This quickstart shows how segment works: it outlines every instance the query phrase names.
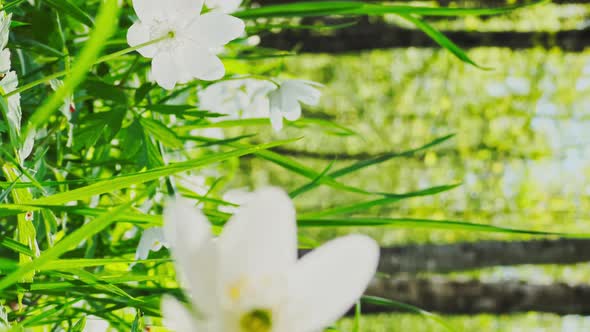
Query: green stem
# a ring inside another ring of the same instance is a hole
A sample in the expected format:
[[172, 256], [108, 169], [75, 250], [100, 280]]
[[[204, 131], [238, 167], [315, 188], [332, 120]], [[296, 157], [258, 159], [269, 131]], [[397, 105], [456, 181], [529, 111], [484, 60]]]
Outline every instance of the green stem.
[[[104, 56], [97, 59], [94, 65], [109, 61], [137, 50], [160, 42], [168, 39], [171, 37], [167, 34], [166, 36], [156, 39], [147, 42], [136, 46], [127, 48]], [[58, 78], [62, 77], [68, 74], [72, 70], [65, 70], [50, 75], [24, 85], [5, 95], [5, 97], [9, 97], [26, 91], [31, 89], [37, 86]]]

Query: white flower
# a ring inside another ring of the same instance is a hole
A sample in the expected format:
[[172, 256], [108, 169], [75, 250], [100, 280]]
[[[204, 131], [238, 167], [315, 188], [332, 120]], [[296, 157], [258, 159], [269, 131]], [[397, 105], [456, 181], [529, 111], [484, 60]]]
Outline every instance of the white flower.
[[[8, 121], [10, 126], [15, 129], [17, 133], [20, 133], [22, 114], [20, 103], [20, 95], [18, 93], [8, 97]], [[0, 81], [0, 87], [5, 94], [12, 92], [17, 89], [18, 85], [18, 77], [14, 71], [9, 71]]]
[[84, 332], [103, 332], [107, 331], [109, 327], [109, 322], [101, 318], [94, 316], [88, 316], [86, 319], [86, 324], [84, 330]]
[[164, 236], [164, 230], [160, 227], [155, 227], [144, 230], [142, 234], [140, 241], [137, 248], [135, 256], [136, 260], [144, 260], [148, 258], [150, 251], [158, 252], [162, 247], [168, 247], [168, 244]]
[[244, 23], [239, 19], [220, 12], [211, 12], [201, 15], [203, 0], [133, 0], [133, 5], [139, 20], [128, 31], [127, 38], [129, 45], [135, 46], [169, 36], [169, 38], [138, 50], [143, 57], [152, 58], [152, 76], [160, 86], [170, 90], [178, 83], [185, 83], [195, 78], [205, 80], [216, 80], [224, 77], [225, 71], [222, 61], [214, 54], [214, 50], [221, 47], [242, 35], [245, 29]]
[[242, 0], [205, 0], [205, 5], [210, 9], [215, 11], [219, 11], [225, 13], [231, 13], [236, 12], [239, 8], [242, 2]]
[[379, 253], [378, 245], [370, 238], [358, 235], [348, 236], [330, 242], [297, 260], [297, 232], [294, 206], [285, 192], [274, 188], [269, 188], [253, 193], [254, 197], [239, 209], [224, 228], [219, 238], [214, 239], [211, 234], [211, 226], [203, 214], [180, 201], [172, 202], [164, 211], [164, 228], [166, 237], [170, 242], [180, 280], [186, 281], [189, 294], [193, 305], [191, 310], [172, 298], [164, 298], [162, 307], [165, 323], [178, 332], [195, 331], [220, 332], [309, 332], [318, 331], [332, 324], [345, 313], [360, 297], [376, 271]]
[[300, 118], [301, 114], [301, 107], [300, 102], [311, 106], [316, 106], [319, 102], [322, 93], [316, 88], [323, 86], [321, 84], [309, 81], [299, 80], [287, 80], [281, 84], [279, 88], [269, 94], [270, 102], [270, 119], [273, 127], [276, 131], [280, 131], [283, 126], [283, 117], [290, 121], [294, 121]]
[[227, 114], [229, 119], [252, 118], [268, 117], [269, 111], [269, 106], [268, 93], [275, 88], [274, 84], [268, 81], [257, 80], [253, 79], [245, 79], [241, 80], [229, 80], [213, 84], [198, 93], [199, 101], [199, 105], [201, 109], [220, 114]]

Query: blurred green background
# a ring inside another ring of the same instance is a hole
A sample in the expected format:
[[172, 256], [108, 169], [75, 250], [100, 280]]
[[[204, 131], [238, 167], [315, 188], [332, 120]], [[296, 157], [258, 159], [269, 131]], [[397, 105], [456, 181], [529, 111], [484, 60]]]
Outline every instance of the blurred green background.
[[[445, 50], [411, 49], [380, 50], [344, 55], [309, 55], [283, 60], [288, 73], [325, 84], [321, 107], [307, 110], [307, 117], [330, 119], [356, 132], [358, 136], [342, 137], [330, 135], [318, 130], [289, 128], [279, 137], [304, 136], [300, 142], [290, 145], [285, 152], [318, 170], [324, 169], [334, 160], [334, 168], [352, 163], [359, 157], [416, 148], [438, 137], [455, 133], [456, 137], [420, 156], [397, 159], [342, 179], [344, 183], [374, 191], [402, 193], [445, 184], [462, 183], [457, 189], [439, 195], [413, 199], [372, 210], [366, 215], [462, 220], [508, 227], [546, 231], [587, 233], [590, 229], [590, 182], [590, 50], [578, 53], [567, 53], [557, 49], [476, 48], [469, 51], [471, 57], [491, 70], [481, 70], [460, 62]], [[439, 28], [487, 31], [556, 31], [588, 25], [590, 5], [571, 5], [547, 5], [492, 19], [470, 18], [436, 22]], [[590, 318], [531, 313], [508, 316], [483, 315], [450, 317], [448, 322], [459, 331], [590, 331]], [[522, 239], [526, 237], [459, 232], [391, 228], [386, 229], [306, 229], [304, 233], [322, 241], [350, 231], [370, 234], [384, 246], [414, 243], [449, 243], [490, 239]], [[544, 284], [553, 282], [584, 283], [590, 279], [590, 264], [578, 264], [574, 266], [537, 266], [499, 267], [465, 273], [451, 273], [447, 278], [476, 278], [486, 281], [520, 280]], [[307, 182], [265, 161], [252, 159], [245, 165], [248, 176], [236, 180], [237, 185], [256, 187], [270, 182], [292, 189]], [[429, 323], [419, 316], [408, 314], [363, 316], [361, 328], [365, 331], [441, 331], [440, 325]], [[300, 211], [330, 207], [360, 199], [352, 194], [330, 195], [330, 188], [321, 188], [296, 199]], [[352, 331], [353, 320], [345, 320], [341, 325], [345, 331]]]

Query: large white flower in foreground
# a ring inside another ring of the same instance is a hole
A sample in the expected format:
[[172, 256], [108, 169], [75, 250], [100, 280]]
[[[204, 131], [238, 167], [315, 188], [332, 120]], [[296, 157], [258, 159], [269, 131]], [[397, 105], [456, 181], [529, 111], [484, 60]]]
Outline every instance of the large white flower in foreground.
[[181, 201], [172, 202], [164, 211], [165, 235], [169, 241], [181, 281], [185, 281], [192, 304], [191, 310], [172, 298], [164, 298], [162, 307], [165, 323], [178, 332], [198, 331], [219, 332], [315, 332], [332, 324], [345, 313], [360, 297], [376, 271], [379, 253], [378, 245], [370, 238], [358, 235], [348, 236], [332, 241], [304, 256], [301, 260], [297, 260], [297, 231], [294, 207], [287, 194], [278, 189], [270, 188], [255, 192], [251, 200], [240, 208], [227, 224], [217, 239], [212, 238], [210, 224], [202, 213]]
[[306, 104], [310, 106], [316, 106], [319, 102], [321, 96], [321, 92], [318, 88], [323, 86], [321, 84], [314, 82], [302, 80], [287, 80], [281, 84], [279, 88], [269, 94], [270, 104], [270, 119], [273, 127], [276, 131], [280, 131], [283, 127], [283, 117], [290, 121], [294, 121], [300, 118], [302, 111], [300, 103]]
[[222, 61], [216, 56], [215, 51], [232, 40], [241, 36], [245, 30], [245, 26], [242, 20], [220, 12], [211, 12], [201, 15], [203, 0], [133, 0], [133, 5], [139, 20], [128, 31], [127, 38], [129, 45], [135, 46], [162, 38], [168, 38], [154, 44], [140, 48], [139, 53], [145, 57], [152, 58], [152, 76], [157, 83], [164, 88], [171, 89], [178, 83], [185, 83], [195, 78], [203, 80], [216, 80], [224, 77], [225, 71]]

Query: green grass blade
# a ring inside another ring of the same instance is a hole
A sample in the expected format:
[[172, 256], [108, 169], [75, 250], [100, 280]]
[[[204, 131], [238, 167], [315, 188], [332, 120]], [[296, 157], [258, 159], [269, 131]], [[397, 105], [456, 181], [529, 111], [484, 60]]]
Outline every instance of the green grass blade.
[[[394, 158], [403, 157], [408, 157], [443, 143], [454, 137], [454, 134], [449, 135], [438, 138], [422, 146], [408, 151], [387, 153], [371, 159], [360, 161], [348, 166], [335, 171], [328, 174], [328, 176], [334, 179], [347, 175], [359, 170], [388, 161]], [[318, 187], [320, 185], [317, 181], [313, 181], [291, 192], [292, 198]]]
[[442, 327], [447, 331], [452, 332], [456, 330], [440, 316], [432, 313], [411, 305], [396, 301], [379, 297], [371, 296], [363, 296], [361, 299], [362, 303], [372, 304], [378, 306], [386, 307], [395, 309], [399, 309], [405, 311], [420, 315], [424, 318], [432, 321], [438, 324]]
[[156, 168], [143, 172], [130, 175], [121, 176], [116, 178], [92, 184], [88, 186], [62, 193], [33, 200], [26, 203], [33, 205], [58, 205], [73, 201], [89, 198], [93, 196], [115, 191], [121, 189], [134, 185], [160, 179], [160, 178], [185, 171], [199, 168], [210, 164], [220, 162], [232, 158], [254, 153], [258, 153], [269, 148], [293, 142], [294, 140], [286, 140], [255, 146], [250, 146], [246, 148], [239, 148], [230, 152], [220, 153], [208, 157], [165, 166], [164, 167]]
[[386, 205], [410, 198], [434, 195], [457, 188], [461, 184], [455, 184], [453, 185], [437, 186], [422, 190], [403, 194], [396, 194], [398, 195], [388, 194], [385, 198], [339, 206], [321, 211], [302, 214], [299, 216], [302, 218], [319, 218], [336, 215], [358, 213], [369, 209], [378, 206]]
[[55, 260], [68, 251], [74, 248], [84, 240], [100, 232], [108, 227], [112, 224], [117, 221], [117, 216], [130, 208], [134, 201], [132, 201], [107, 212], [90, 222], [79, 228], [56, 244], [55, 246], [45, 251], [36, 259], [29, 263], [22, 265], [19, 269], [0, 280], [0, 290], [3, 290], [17, 282], [26, 275], [38, 270], [48, 263]]
[[528, 235], [539, 236], [555, 236], [571, 238], [589, 238], [590, 234], [576, 233], [564, 233], [517, 229], [460, 221], [446, 220], [437, 220], [414, 218], [388, 218], [356, 217], [354, 218], [349, 217], [345, 218], [298, 218], [299, 227], [369, 227], [386, 226], [402, 228], [425, 228], [431, 230], [465, 231], [480, 232]]
[[465, 51], [458, 46], [443, 34], [425, 21], [411, 15], [399, 15], [409, 21], [410, 21], [442, 47], [446, 49], [462, 61], [481, 69], [488, 70], [491, 68], [486, 68], [479, 65], [469, 57]]
[[67, 15], [73, 18], [81, 23], [86, 25], [89, 27], [93, 27], [94, 23], [93, 19], [85, 12], [76, 5], [71, 2], [67, 0], [44, 0], [48, 5], [53, 8], [59, 12]]
[[387, 14], [410, 15], [439, 16], [473, 16], [505, 14], [519, 9], [549, 2], [549, 0], [541, 0], [528, 3], [520, 4], [510, 6], [491, 8], [463, 8], [431, 7], [379, 4], [369, 4], [365, 2], [357, 1], [312, 1], [273, 5], [247, 9], [233, 14], [235, 16], [244, 19], [251, 19], [281, 17], [296, 17], [338, 15], [358, 16], [363, 15], [383, 15]]
[[3, 247], [14, 251], [20, 254], [26, 255], [30, 257], [33, 257], [34, 255], [33, 251], [27, 246], [19, 242], [7, 237], [0, 236], [0, 247]]
[[82, 50], [78, 58], [68, 76], [64, 81], [63, 86], [56, 91], [49, 99], [36, 110], [30, 118], [24, 131], [22, 137], [26, 137], [31, 130], [35, 129], [47, 121], [54, 111], [60, 107], [67, 96], [71, 95], [76, 87], [81, 84], [86, 77], [90, 68], [94, 65], [107, 41], [116, 30], [119, 10], [118, 0], [106, 0], [101, 6], [97, 17], [95, 26], [90, 38]]

